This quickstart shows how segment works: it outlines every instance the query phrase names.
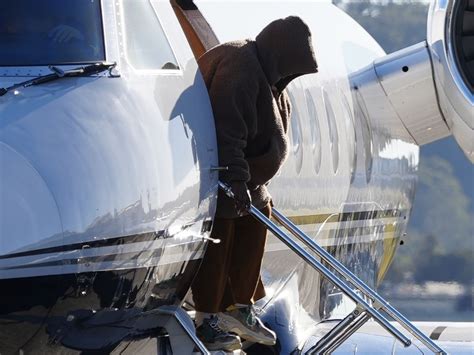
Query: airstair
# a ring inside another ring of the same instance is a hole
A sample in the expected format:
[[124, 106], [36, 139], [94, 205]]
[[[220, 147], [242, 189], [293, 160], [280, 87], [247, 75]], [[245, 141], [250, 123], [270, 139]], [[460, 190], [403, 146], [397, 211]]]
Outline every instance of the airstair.
[[[290, 232], [291, 236], [286, 233], [256, 208], [252, 204], [248, 210], [252, 216], [262, 223], [278, 238], [305, 262], [319, 272], [337, 287], [356, 304], [355, 309], [338, 323], [311, 348], [305, 354], [331, 354], [353, 334], [372, 318], [406, 347], [411, 346], [411, 340], [390, 322], [383, 312], [396, 322], [435, 354], [448, 354], [443, 350], [379, 295], [349, 270], [328, 252], [311, 239], [287, 218], [276, 209], [272, 209], [272, 217], [282, 226]], [[219, 187], [231, 198], [235, 198], [229, 186], [219, 181]], [[295, 239], [302, 243], [304, 247], [299, 244]], [[324, 261], [331, 269], [324, 265]]]

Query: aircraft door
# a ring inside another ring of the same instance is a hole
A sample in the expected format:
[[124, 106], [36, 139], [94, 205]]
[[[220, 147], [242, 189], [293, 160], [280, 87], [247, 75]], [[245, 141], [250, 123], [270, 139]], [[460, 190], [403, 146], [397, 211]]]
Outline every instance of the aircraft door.
[[[170, 4], [163, 1], [137, 0], [121, 0], [120, 16], [117, 21], [118, 30], [122, 37], [120, 52], [121, 71], [131, 85], [132, 94], [136, 99], [135, 105], [140, 115], [145, 115], [147, 120], [152, 121], [151, 127], [156, 130], [150, 143], [150, 149], [156, 153], [157, 197], [158, 210], [171, 212], [175, 217], [179, 215], [189, 222], [197, 216], [213, 217], [217, 187], [217, 174], [211, 169], [217, 165], [217, 151], [213, 116], [206, 88], [198, 69], [196, 61]], [[168, 222], [172, 223], [173, 217], [169, 216]], [[150, 137], [150, 132], [142, 132]]]

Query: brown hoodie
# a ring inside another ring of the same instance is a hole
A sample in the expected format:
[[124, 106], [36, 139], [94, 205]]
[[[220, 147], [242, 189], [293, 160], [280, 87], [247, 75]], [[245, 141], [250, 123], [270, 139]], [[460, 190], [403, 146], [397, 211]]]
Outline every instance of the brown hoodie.
[[[214, 47], [199, 59], [199, 65], [208, 89], [215, 119], [220, 166], [227, 166], [229, 170], [220, 173], [220, 180], [227, 183], [238, 181], [246, 182], [251, 192], [252, 202], [257, 208], [263, 208], [271, 199], [266, 187], [271, 178], [277, 173], [287, 156], [288, 150], [288, 140], [287, 136], [291, 106], [285, 90], [290, 81], [301, 75], [317, 72], [317, 65], [312, 47], [311, 36], [308, 26], [298, 17], [289, 17], [272, 22], [253, 40], [230, 42]], [[216, 216], [222, 218], [238, 218], [233, 202], [221, 193], [219, 195]]]

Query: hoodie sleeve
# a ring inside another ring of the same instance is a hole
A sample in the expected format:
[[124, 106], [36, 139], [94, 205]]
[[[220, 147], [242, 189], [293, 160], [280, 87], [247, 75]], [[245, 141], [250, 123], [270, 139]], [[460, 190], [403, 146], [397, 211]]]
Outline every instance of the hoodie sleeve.
[[250, 177], [249, 168], [244, 151], [247, 145], [247, 140], [253, 135], [256, 130], [257, 117], [256, 100], [258, 91], [257, 86], [250, 80], [245, 80], [249, 71], [247, 71], [244, 76], [240, 69], [235, 67], [225, 67], [217, 70], [210, 86], [209, 91], [210, 98], [214, 114], [218, 147], [219, 162], [220, 166], [228, 167], [228, 171], [221, 171], [220, 175], [220, 179], [225, 182], [240, 181], [249, 181]]

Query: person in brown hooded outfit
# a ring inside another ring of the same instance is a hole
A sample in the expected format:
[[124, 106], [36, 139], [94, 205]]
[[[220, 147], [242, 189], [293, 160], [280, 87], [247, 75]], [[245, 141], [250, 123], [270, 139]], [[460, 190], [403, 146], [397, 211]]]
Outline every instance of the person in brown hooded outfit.
[[266, 187], [270, 180], [280, 169], [288, 154], [288, 131], [291, 107], [285, 88], [291, 80], [302, 75], [317, 72], [317, 64], [313, 50], [310, 29], [300, 18], [292, 16], [274, 21], [264, 28], [254, 41], [250, 40], [230, 42], [212, 48], [199, 59], [199, 65], [208, 89], [214, 114], [218, 145], [219, 165], [228, 169], [220, 172], [219, 180], [230, 185], [236, 198], [235, 202], [219, 191], [216, 215], [211, 237], [222, 240], [220, 244], [209, 244], [192, 288], [198, 323], [197, 333], [210, 350], [220, 349], [233, 350], [240, 347], [240, 339], [227, 332], [233, 332], [245, 339], [273, 346], [276, 339], [274, 333], [263, 325], [255, 315], [252, 308], [253, 303], [265, 296], [260, 271], [266, 238], [266, 228], [244, 211], [251, 203], [267, 216], [271, 214], [271, 197]]

